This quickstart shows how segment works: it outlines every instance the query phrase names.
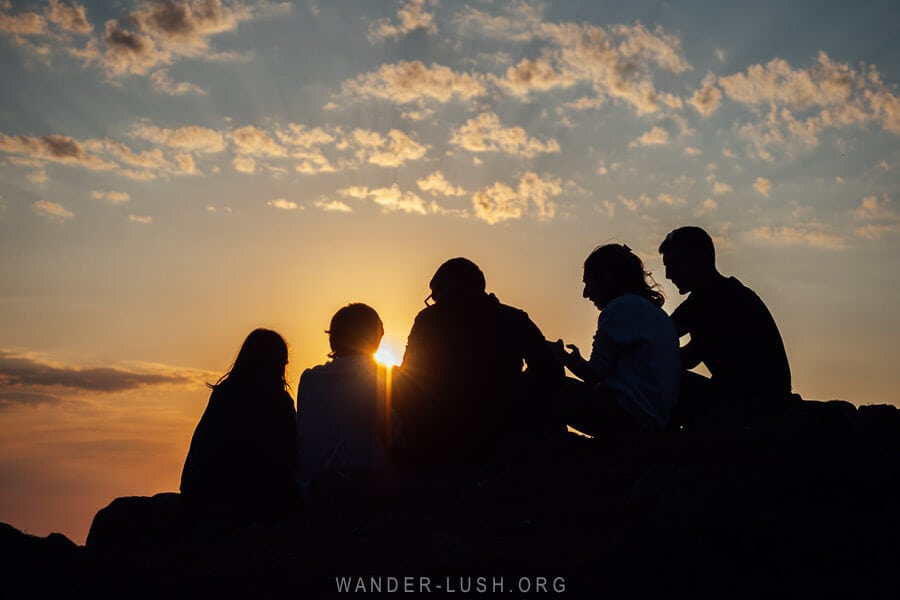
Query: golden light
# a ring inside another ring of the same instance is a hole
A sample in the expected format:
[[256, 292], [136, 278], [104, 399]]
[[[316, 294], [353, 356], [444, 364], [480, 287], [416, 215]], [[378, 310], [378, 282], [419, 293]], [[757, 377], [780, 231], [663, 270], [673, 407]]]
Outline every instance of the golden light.
[[391, 368], [399, 366], [400, 362], [395, 352], [389, 347], [382, 343], [374, 355], [375, 360], [386, 367]]

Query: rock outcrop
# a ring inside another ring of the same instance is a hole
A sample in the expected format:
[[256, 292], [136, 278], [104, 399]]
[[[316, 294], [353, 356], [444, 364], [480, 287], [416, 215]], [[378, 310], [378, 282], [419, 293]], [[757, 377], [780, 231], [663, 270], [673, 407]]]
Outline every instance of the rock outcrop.
[[[602, 440], [567, 435], [535, 444], [523, 439], [509, 439], [487, 465], [441, 472], [407, 471], [350, 480], [334, 478], [311, 489], [298, 513], [273, 522], [241, 522], [190, 511], [176, 494], [118, 499], [97, 514], [85, 549], [48, 539], [38, 541], [14, 563], [33, 578], [64, 578], [63, 588], [98, 597], [218, 595], [264, 597], [284, 594], [318, 596], [337, 594], [340, 577], [378, 576], [386, 587], [389, 578], [428, 577], [430, 586], [477, 587], [479, 577], [517, 591], [523, 576], [534, 590], [543, 576], [550, 593], [563, 589], [572, 597], [881, 597], [900, 592], [895, 575], [900, 555], [900, 411], [888, 406], [855, 408], [842, 402], [803, 402], [780, 414], [746, 424], [723, 419], [694, 429]], [[3, 529], [4, 562], [9, 566], [15, 545]]]

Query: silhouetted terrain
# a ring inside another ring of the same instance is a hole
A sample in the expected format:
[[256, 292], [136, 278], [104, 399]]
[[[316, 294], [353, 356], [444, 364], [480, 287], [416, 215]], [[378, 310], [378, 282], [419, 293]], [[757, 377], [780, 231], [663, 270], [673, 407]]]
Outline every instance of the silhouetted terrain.
[[896, 570], [900, 560], [900, 411], [890, 406], [854, 407], [846, 402], [805, 403], [784, 413], [743, 426], [724, 420], [701, 428], [613, 440], [592, 440], [569, 435], [534, 446], [511, 440], [487, 466], [441, 473], [403, 472], [379, 480], [322, 482], [310, 495], [301, 514], [279, 522], [243, 524], [189, 516], [176, 494], [118, 499], [96, 516], [86, 547], [78, 547], [57, 534], [39, 540], [8, 527], [1, 528], [4, 596], [114, 597], [223, 596], [270, 597], [285, 591], [295, 598], [337, 594], [334, 576], [434, 576], [433, 584], [462, 577], [503, 577], [508, 588], [521, 576], [565, 577], [565, 595], [599, 597], [898, 597]]

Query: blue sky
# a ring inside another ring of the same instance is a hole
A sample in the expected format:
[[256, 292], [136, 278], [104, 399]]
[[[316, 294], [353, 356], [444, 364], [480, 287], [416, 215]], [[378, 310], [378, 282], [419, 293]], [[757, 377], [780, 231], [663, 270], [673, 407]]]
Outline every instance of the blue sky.
[[[109, 492], [148, 493], [174, 487], [193, 426], [207, 399], [201, 382], [221, 374], [249, 329], [268, 325], [285, 335], [292, 347], [291, 380], [325, 358], [327, 319], [344, 303], [365, 300], [382, 313], [391, 350], [399, 355], [432, 273], [444, 259], [464, 254], [479, 263], [500, 299], [526, 309], [547, 335], [588, 347], [597, 313], [580, 295], [581, 261], [594, 246], [615, 239], [638, 250], [666, 293], [669, 312], [682, 300], [665, 279], [656, 247], [668, 231], [685, 223], [705, 226], [716, 239], [720, 268], [756, 290], [772, 310], [785, 339], [797, 391], [808, 398], [897, 403], [900, 281], [898, 274], [900, 131], [898, 6], [893, 2], [410, 2], [53, 2], [0, 2], [0, 188], [0, 409], [11, 426], [1, 437], [3, 490], [40, 490], [52, 467], [25, 477], [24, 461], [59, 466], [79, 455], [75, 448], [148, 448], [128, 470], [106, 452], [116, 483], [65, 489], [89, 506]], [[57, 504], [32, 517], [21, 499], [0, 507], [0, 520], [49, 523]], [[85, 369], [105, 369], [101, 388], [85, 386]], [[35, 427], [56, 446], [35, 446]]]

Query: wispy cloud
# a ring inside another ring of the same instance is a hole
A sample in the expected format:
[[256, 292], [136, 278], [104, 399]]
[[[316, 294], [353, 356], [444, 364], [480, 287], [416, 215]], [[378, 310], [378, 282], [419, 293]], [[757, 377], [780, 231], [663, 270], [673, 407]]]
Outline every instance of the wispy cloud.
[[89, 393], [109, 393], [136, 390], [150, 386], [169, 385], [195, 385], [210, 378], [213, 374], [203, 371], [155, 365], [137, 370], [123, 367], [82, 367], [60, 364], [28, 353], [0, 350], [0, 409], [18, 405], [56, 404], [64, 397]]
[[827, 230], [823, 225], [811, 225], [803, 226], [762, 227], [754, 229], [748, 232], [747, 236], [749, 240], [778, 246], [805, 246], [825, 250], [841, 250], [847, 247], [846, 240], [840, 235]]
[[129, 133], [134, 137], [150, 141], [170, 148], [207, 153], [215, 153], [223, 151], [226, 146], [223, 134], [217, 130], [200, 126], [186, 126], [172, 129], [164, 128], [145, 122], [138, 122]]
[[66, 221], [74, 218], [74, 213], [73, 213], [62, 205], [54, 202], [43, 200], [34, 201], [32, 206], [37, 214], [59, 221]]
[[128, 193], [114, 190], [95, 190], [91, 192], [91, 196], [96, 199], [104, 200], [112, 204], [120, 204], [128, 201], [130, 197]]
[[343, 212], [348, 213], [353, 211], [352, 207], [342, 201], [335, 199], [319, 199], [314, 204], [314, 206], [324, 211], [331, 212]]
[[142, 224], [152, 224], [153, 220], [152, 216], [148, 215], [141, 215], [129, 214], [128, 219], [131, 222]]

